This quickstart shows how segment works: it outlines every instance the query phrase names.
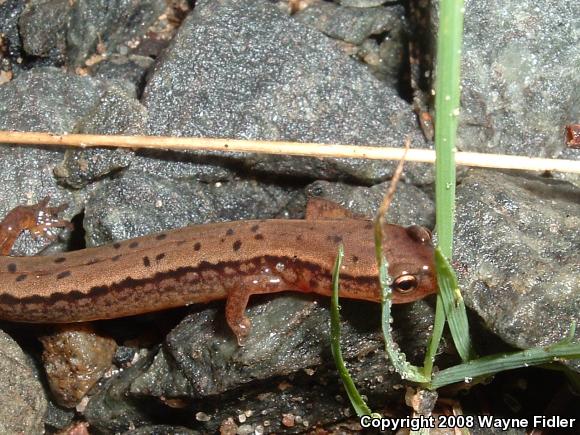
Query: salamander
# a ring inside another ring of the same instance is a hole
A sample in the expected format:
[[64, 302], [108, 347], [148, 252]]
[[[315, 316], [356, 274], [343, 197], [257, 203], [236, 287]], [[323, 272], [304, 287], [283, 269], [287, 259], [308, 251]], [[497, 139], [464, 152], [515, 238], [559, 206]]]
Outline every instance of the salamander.
[[[29, 230], [34, 236], [51, 236], [50, 229], [70, 226], [68, 222], [57, 217], [67, 206], [48, 207], [49, 198], [35, 205], [15, 207], [0, 224], [0, 319], [31, 323], [67, 323], [124, 317], [181, 306], [226, 299], [226, 321], [241, 345], [249, 333], [251, 324], [244, 312], [250, 295], [286, 291], [310, 292], [326, 296], [331, 294], [332, 269], [340, 244], [344, 245], [345, 255], [340, 276], [340, 297], [379, 302], [380, 298], [374, 247], [373, 221], [355, 216], [336, 204], [319, 198], [312, 199], [307, 205], [306, 220], [267, 219], [205, 224], [175, 229], [102, 246], [46, 256], [16, 257], [9, 256], [13, 243], [22, 231]], [[392, 278], [393, 303], [409, 303], [436, 292], [431, 234], [427, 229], [415, 225], [408, 227], [386, 224], [383, 229], [385, 239], [384, 251], [389, 263], [389, 273]]]

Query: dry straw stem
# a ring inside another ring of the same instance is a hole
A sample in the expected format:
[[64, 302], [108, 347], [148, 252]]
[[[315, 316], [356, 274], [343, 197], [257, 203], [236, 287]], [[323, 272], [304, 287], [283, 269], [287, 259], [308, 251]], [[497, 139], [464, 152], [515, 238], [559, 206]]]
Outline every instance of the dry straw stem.
[[382, 228], [385, 222], [386, 216], [391, 204], [395, 194], [398, 183], [402, 174], [405, 161], [410, 150], [411, 139], [408, 135], [405, 141], [403, 150], [403, 154], [397, 166], [393, 175], [387, 191], [384, 196], [381, 204], [378, 211], [377, 215]]
[[[381, 160], [402, 160], [404, 148], [395, 148], [368, 146], [309, 143], [276, 141], [181, 137], [92, 135], [82, 135], [78, 134], [60, 135], [45, 133], [0, 131], [0, 143], [28, 145], [56, 146], [97, 147], [146, 148], [180, 150], [247, 152], [268, 154], [319, 157], [349, 158]], [[580, 173], [580, 161], [557, 159], [534, 158], [519, 156], [465, 152], [456, 152], [456, 164], [465, 166], [540, 171], [550, 171]], [[405, 161], [433, 163], [435, 159], [435, 151], [424, 149], [410, 149]]]

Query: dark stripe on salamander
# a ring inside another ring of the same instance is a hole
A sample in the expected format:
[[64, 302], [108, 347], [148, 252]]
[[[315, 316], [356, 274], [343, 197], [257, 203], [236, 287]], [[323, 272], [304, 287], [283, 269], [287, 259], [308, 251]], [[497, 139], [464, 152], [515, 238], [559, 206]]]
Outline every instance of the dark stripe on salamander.
[[[108, 286], [96, 286], [84, 291], [75, 290], [63, 293], [56, 292], [48, 296], [35, 295], [22, 297], [18, 297], [5, 293], [0, 294], [0, 309], [3, 313], [3, 318], [36, 323], [49, 323], [57, 321], [63, 322], [84, 320], [80, 318], [71, 320], [70, 313], [74, 313], [75, 308], [74, 303], [80, 300], [91, 300], [93, 306], [100, 299], [118, 298], [122, 300], [129, 298], [126, 292], [131, 293], [134, 288], [146, 286], [160, 287], [160, 283], [167, 279], [179, 281], [188, 274], [197, 277], [186, 284], [180, 281], [180, 285], [195, 284], [203, 280], [204, 272], [212, 271], [224, 275], [227, 268], [237, 270], [240, 276], [255, 274], [254, 269], [246, 274], [241, 271], [240, 265], [251, 263], [255, 265], [261, 265], [264, 261], [269, 265], [271, 270], [275, 270], [276, 264], [280, 263], [297, 270], [307, 270], [314, 276], [321, 280], [332, 280], [331, 271], [317, 264], [303, 261], [296, 258], [284, 256], [259, 256], [243, 261], [226, 261], [215, 263], [203, 261], [196, 266], [186, 266], [173, 270], [158, 272], [150, 278], [136, 279], [129, 277]], [[340, 279], [343, 286], [360, 284], [369, 285], [376, 285], [377, 279], [373, 276], [355, 276], [341, 273]], [[46, 309], [60, 302], [73, 305], [67, 308], [66, 315], [59, 312], [52, 312], [54, 318], [46, 315], [52, 311]], [[8, 310], [1, 309], [2, 305], [6, 307], [12, 307]], [[67, 273], [66, 277], [71, 272], [65, 271], [60, 274]], [[21, 316], [14, 316], [17, 312]]]

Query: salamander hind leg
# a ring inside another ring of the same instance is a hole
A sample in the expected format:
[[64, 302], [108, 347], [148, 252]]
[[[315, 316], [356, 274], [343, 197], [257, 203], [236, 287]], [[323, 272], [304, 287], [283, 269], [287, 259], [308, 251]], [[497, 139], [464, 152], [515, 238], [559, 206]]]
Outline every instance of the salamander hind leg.
[[49, 239], [53, 239], [57, 236], [51, 232], [51, 228], [70, 228], [73, 226], [69, 222], [63, 219], [59, 219], [58, 215], [68, 207], [68, 203], [55, 207], [48, 207], [49, 197], [47, 196], [37, 204], [28, 206], [18, 206], [11, 210], [0, 223], [0, 255], [8, 255], [21, 232], [28, 230], [35, 238], [44, 237]]

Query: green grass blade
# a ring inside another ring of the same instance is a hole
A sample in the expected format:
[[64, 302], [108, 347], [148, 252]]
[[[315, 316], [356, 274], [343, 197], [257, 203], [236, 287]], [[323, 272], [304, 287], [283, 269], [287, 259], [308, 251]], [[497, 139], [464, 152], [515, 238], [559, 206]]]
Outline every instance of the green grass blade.
[[379, 267], [379, 281], [381, 289], [382, 321], [382, 328], [386, 351], [393, 366], [401, 378], [424, 384], [430, 381], [430, 376], [425, 376], [423, 369], [415, 366], [406, 361], [405, 354], [399, 351], [398, 346], [392, 336], [391, 326], [392, 322], [391, 312], [392, 300], [392, 292], [389, 284], [391, 280], [388, 274], [388, 264], [386, 259], [382, 252], [382, 235], [380, 219], [375, 219], [375, 245], [377, 260]]
[[455, 173], [455, 152], [456, 134], [458, 122], [460, 89], [460, 69], [463, 27], [463, 19], [464, 9], [463, 0], [440, 0], [440, 18], [437, 39], [437, 53], [435, 99], [435, 111], [436, 185], [436, 221], [439, 244], [445, 257], [452, 258], [452, 249], [455, 191], [456, 178]]
[[451, 266], [438, 246], [435, 250], [435, 262], [437, 273], [439, 289], [438, 302], [440, 297], [444, 309], [455, 346], [463, 362], [465, 362], [477, 357], [472, 345], [469, 332], [469, 326], [464, 301], [459, 290], [456, 276]]
[[443, 332], [446, 319], [443, 304], [443, 300], [440, 295], [437, 295], [437, 299], [433, 329], [431, 336], [430, 336], [424, 361], [424, 373], [426, 377], [431, 377], [434, 363], [438, 348]]
[[436, 250], [436, 266], [440, 292], [437, 297], [437, 308], [434, 329], [428, 348], [425, 363], [425, 374], [431, 374], [434, 356], [442, 335], [443, 325], [441, 309], [444, 310], [458, 353], [464, 362], [475, 356], [469, 337], [469, 331], [464, 303], [459, 292], [455, 275], [446, 259], [451, 258], [454, 226], [456, 173], [455, 168], [456, 135], [458, 122], [460, 95], [460, 75], [464, 4], [463, 0], [440, 0], [439, 25], [437, 39], [437, 55], [435, 93], [435, 102], [436, 194], [436, 226], [440, 251]]
[[350, 401], [358, 416], [371, 415], [371, 411], [362, 398], [357, 389], [344, 363], [340, 345], [340, 325], [339, 302], [339, 278], [340, 270], [344, 254], [344, 248], [340, 244], [338, 254], [334, 264], [333, 275], [333, 290], [331, 300], [331, 348], [335, 363]]
[[433, 388], [438, 388], [453, 383], [462, 381], [470, 382], [473, 378], [481, 376], [490, 375], [502, 371], [568, 359], [575, 359], [580, 358], [580, 343], [570, 343], [568, 339], [545, 348], [536, 348], [510, 353], [498, 354], [484, 357], [459, 365], [438, 372], [433, 375], [433, 379], [430, 386]]

